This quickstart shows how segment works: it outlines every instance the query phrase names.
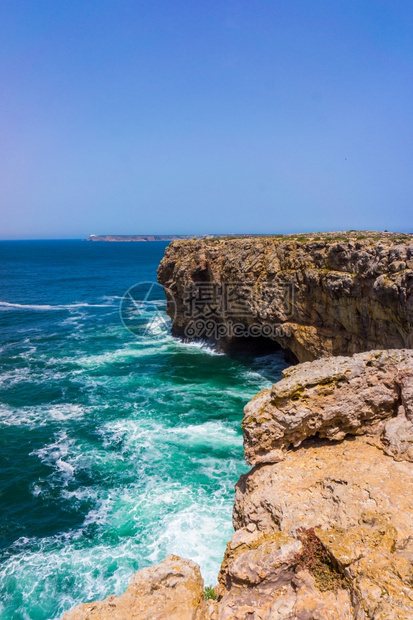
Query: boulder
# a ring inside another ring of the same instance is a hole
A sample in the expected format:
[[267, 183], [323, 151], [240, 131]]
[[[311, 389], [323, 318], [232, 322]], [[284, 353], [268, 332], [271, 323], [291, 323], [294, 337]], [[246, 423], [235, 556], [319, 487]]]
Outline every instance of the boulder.
[[200, 571], [199, 566], [190, 560], [185, 559], [169, 554], [159, 565], [142, 569], [132, 576], [127, 591], [118, 597], [111, 595], [103, 601], [82, 604], [66, 613], [62, 620], [199, 620], [200, 609], [204, 603], [203, 590], [203, 582]]

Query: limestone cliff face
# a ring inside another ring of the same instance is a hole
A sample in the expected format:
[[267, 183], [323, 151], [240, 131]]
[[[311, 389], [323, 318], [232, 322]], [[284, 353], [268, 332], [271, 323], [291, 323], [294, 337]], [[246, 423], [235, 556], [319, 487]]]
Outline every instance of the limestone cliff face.
[[233, 517], [235, 532], [227, 548], [215, 590], [218, 601], [202, 599], [202, 580], [197, 565], [170, 555], [160, 566], [138, 572], [124, 595], [81, 606], [66, 615], [67, 620], [123, 619], [262, 620], [407, 620], [413, 617], [413, 352], [409, 350], [370, 351], [347, 358], [329, 358], [301, 364], [284, 372], [284, 378], [270, 390], [264, 390], [246, 406], [243, 425], [247, 458], [255, 467], [237, 483]]
[[[222, 323], [236, 322], [245, 325], [281, 325], [273, 338], [284, 349], [293, 353], [300, 362], [332, 355], [346, 355], [376, 349], [413, 348], [413, 236], [387, 233], [330, 233], [314, 235], [177, 241], [170, 244], [159, 267], [157, 280], [168, 289], [170, 298], [169, 309], [173, 322], [173, 332], [179, 336], [188, 336], [188, 325], [192, 320], [187, 311], [187, 288], [196, 283], [211, 284], [217, 292], [227, 283], [239, 285], [243, 311], [239, 314], [232, 312], [214, 318]], [[217, 344], [228, 351], [234, 343], [234, 338], [230, 335], [219, 339]]]

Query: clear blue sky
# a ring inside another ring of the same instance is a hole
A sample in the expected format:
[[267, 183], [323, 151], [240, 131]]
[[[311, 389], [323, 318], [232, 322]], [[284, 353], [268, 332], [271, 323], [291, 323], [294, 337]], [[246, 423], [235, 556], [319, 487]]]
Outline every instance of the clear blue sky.
[[75, 238], [95, 234], [290, 232], [301, 231], [363, 229], [413, 231], [413, 1], [404, 0], [1, 0], [0, 11], [0, 238]]

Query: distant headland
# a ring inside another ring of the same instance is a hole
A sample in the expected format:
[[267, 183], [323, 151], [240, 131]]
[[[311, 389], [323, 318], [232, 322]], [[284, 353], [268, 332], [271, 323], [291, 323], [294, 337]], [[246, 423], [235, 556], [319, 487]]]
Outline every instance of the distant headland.
[[139, 242], [162, 241], [187, 240], [194, 239], [206, 239], [232, 237], [265, 236], [263, 235], [233, 234], [211, 234], [189, 235], [98, 235], [92, 234], [87, 239], [87, 241], [100, 242]]
[[162, 241], [182, 240], [189, 239], [200, 239], [217, 237], [221, 237], [225, 235], [98, 235], [92, 234], [87, 239], [87, 241], [100, 242], [139, 242]]

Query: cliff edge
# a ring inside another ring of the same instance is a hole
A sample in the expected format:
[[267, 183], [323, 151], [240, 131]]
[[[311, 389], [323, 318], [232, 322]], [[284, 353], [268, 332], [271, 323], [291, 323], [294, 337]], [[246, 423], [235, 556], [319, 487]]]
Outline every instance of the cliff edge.
[[[347, 355], [375, 349], [413, 348], [413, 235], [369, 232], [349, 232], [275, 237], [239, 238], [176, 241], [169, 244], [158, 270], [158, 281], [167, 289], [168, 307], [175, 335], [189, 339], [197, 337], [217, 343], [220, 348], [228, 351], [241, 340], [232, 335], [231, 327], [234, 323], [245, 328], [245, 333], [251, 334], [251, 328], [277, 328], [267, 332], [275, 342], [301, 362], [333, 355]], [[221, 335], [212, 330], [197, 331], [197, 326], [211, 318], [222, 327]], [[197, 287], [206, 302], [202, 307], [189, 291]], [[222, 305], [224, 295], [235, 297], [237, 303]]]

